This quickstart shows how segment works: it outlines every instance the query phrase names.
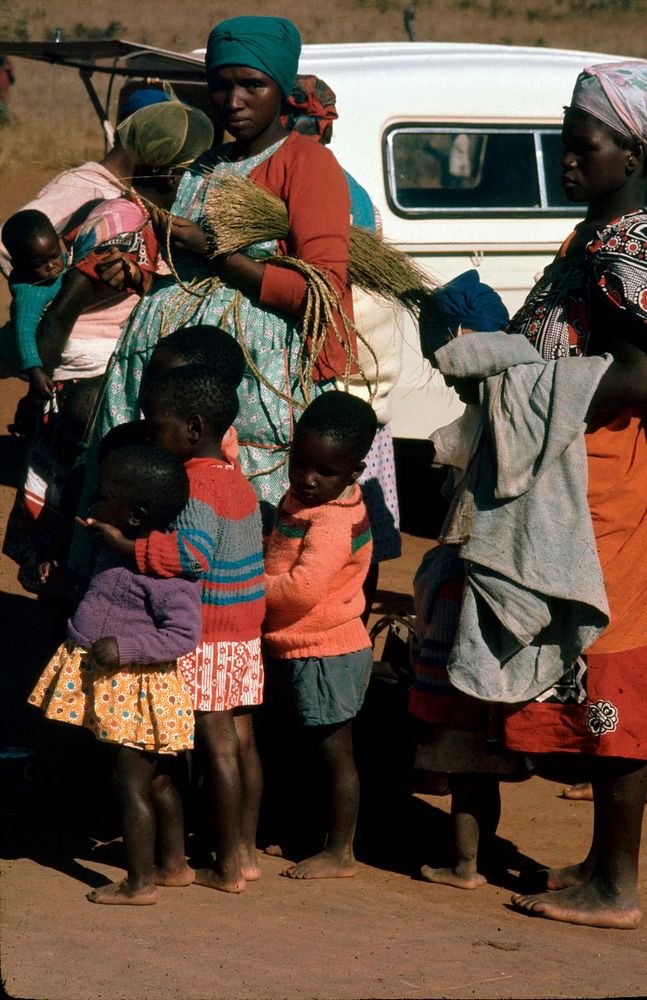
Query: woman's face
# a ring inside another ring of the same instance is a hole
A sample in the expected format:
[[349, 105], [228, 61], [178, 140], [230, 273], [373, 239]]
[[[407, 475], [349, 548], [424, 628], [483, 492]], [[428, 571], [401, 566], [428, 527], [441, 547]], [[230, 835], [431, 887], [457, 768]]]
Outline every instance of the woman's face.
[[602, 123], [598, 125], [594, 119], [586, 114], [576, 115], [567, 113], [562, 131], [563, 156], [561, 160], [562, 172], [562, 185], [568, 200], [575, 202], [594, 202], [612, 195], [621, 190], [628, 181], [631, 171], [626, 170], [632, 152], [614, 142], [613, 134]]
[[242, 66], [222, 67], [209, 75], [208, 83], [210, 98], [218, 121], [237, 141], [250, 142], [279, 122], [282, 103], [282, 94], [277, 84], [269, 76], [258, 70]]

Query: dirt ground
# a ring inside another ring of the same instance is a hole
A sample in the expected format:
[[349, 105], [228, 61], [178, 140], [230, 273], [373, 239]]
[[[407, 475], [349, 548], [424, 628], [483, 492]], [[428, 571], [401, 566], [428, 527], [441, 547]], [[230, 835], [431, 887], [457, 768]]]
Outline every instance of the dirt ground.
[[[34, 755], [26, 768], [0, 752], [3, 785], [0, 801], [4, 822], [2, 881], [2, 976], [8, 995], [53, 1000], [213, 1000], [217, 998], [336, 998], [385, 997], [512, 998], [642, 996], [647, 978], [647, 930], [625, 933], [563, 925], [515, 914], [507, 905], [523, 871], [581, 860], [589, 843], [592, 805], [559, 799], [560, 785], [537, 779], [503, 786], [503, 811], [499, 833], [503, 873], [475, 893], [426, 884], [413, 875], [422, 863], [447, 864], [449, 798], [407, 793], [401, 692], [384, 686], [372, 690], [369, 711], [360, 731], [365, 792], [358, 839], [359, 874], [356, 879], [299, 883], [278, 877], [284, 862], [262, 855], [262, 879], [237, 898], [198, 887], [163, 891], [159, 906], [144, 908], [93, 907], [83, 899], [87, 889], [120, 876], [120, 847], [107, 785], [106, 755], [84, 733], [46, 722], [24, 702], [55, 639], [40, 608], [16, 583], [14, 565], [4, 558], [0, 563], [0, 612], [4, 653], [1, 677], [2, 745], [28, 748]], [[405, 535], [403, 558], [384, 565], [376, 609], [410, 610], [412, 575], [429, 542]], [[22, 387], [17, 381], [0, 383], [0, 525], [4, 527], [18, 473], [21, 449], [5, 430]], [[13, 169], [0, 190], [0, 219], [16, 208], [47, 178]], [[641, 872], [643, 899], [647, 901], [647, 856], [644, 851]], [[4, 320], [8, 295], [0, 287], [0, 321]]]

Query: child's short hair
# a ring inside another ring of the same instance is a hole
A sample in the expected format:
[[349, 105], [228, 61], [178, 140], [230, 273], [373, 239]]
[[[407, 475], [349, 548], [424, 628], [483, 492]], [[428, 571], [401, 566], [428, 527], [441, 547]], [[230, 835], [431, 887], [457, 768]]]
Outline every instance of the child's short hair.
[[344, 392], [331, 390], [323, 393], [314, 400], [303, 413], [297, 424], [296, 433], [307, 431], [319, 435], [332, 437], [345, 447], [352, 462], [356, 464], [362, 461], [371, 447], [377, 428], [377, 418], [371, 406], [363, 400]]
[[145, 445], [132, 445], [111, 450], [102, 460], [100, 466], [101, 474], [109, 475], [114, 483], [121, 487], [134, 507], [141, 507], [146, 513], [146, 523], [156, 530], [164, 530], [182, 510], [189, 498], [189, 481], [182, 460], [164, 449]]
[[237, 388], [242, 380], [246, 365], [243, 351], [233, 336], [218, 326], [212, 325], [198, 325], [179, 328], [160, 340], [155, 350], [162, 351], [175, 355], [186, 364], [199, 364], [213, 368], [221, 380]]
[[42, 235], [48, 235], [55, 230], [49, 218], [41, 211], [29, 209], [20, 211], [11, 216], [4, 224], [2, 228], [2, 240], [8, 253], [12, 260], [19, 259], [23, 256], [30, 242], [36, 237]]
[[106, 433], [99, 443], [98, 448], [98, 460], [100, 464], [113, 451], [130, 446], [146, 446], [149, 440], [146, 421], [139, 419], [116, 426]]
[[197, 364], [192, 364], [174, 368], [160, 374], [147, 382], [142, 392], [142, 404], [145, 410], [147, 401], [154, 397], [167, 413], [180, 419], [189, 419], [193, 414], [198, 414], [208, 422], [215, 435], [221, 437], [231, 425], [238, 413], [238, 398], [235, 388], [220, 378], [218, 373], [212, 368]]

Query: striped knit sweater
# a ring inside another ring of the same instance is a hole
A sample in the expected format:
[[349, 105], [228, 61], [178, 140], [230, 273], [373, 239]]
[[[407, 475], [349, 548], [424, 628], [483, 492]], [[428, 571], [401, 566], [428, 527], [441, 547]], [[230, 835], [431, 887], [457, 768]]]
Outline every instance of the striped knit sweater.
[[174, 531], [168, 533], [154, 532], [145, 539], [138, 539], [135, 546], [136, 563], [141, 572], [164, 577], [178, 576], [199, 577], [201, 581], [202, 621], [202, 642], [251, 640], [259, 637], [265, 609], [261, 519], [256, 495], [236, 463], [229, 463], [210, 458], [195, 458], [185, 464], [190, 483], [190, 499], [174, 524]]
[[357, 485], [350, 497], [314, 507], [305, 507], [288, 491], [281, 502], [272, 534], [268, 542], [265, 556], [267, 608], [264, 630], [265, 643], [270, 654], [278, 658], [302, 658], [310, 656], [332, 656], [368, 648], [371, 640], [361, 619], [365, 604], [362, 586], [369, 567], [372, 547], [369, 523], [360, 489]]

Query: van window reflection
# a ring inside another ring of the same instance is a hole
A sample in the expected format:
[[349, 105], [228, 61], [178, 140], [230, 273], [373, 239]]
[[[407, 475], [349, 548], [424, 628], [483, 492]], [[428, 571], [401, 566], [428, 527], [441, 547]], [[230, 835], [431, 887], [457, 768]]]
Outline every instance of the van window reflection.
[[507, 209], [540, 208], [541, 202], [533, 132], [485, 132], [450, 130], [426, 131], [420, 128], [394, 132], [391, 137], [392, 161], [391, 194], [396, 206], [406, 209]]

